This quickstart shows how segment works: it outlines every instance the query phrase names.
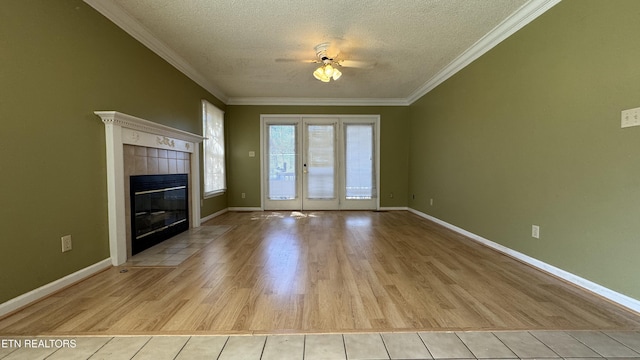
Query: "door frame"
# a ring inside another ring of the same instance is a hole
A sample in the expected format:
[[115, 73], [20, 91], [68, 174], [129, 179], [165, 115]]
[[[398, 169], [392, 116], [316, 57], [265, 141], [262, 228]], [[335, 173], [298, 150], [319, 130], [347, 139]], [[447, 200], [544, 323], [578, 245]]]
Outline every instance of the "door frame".
[[[266, 136], [265, 131], [267, 121], [275, 123], [281, 121], [284, 123], [290, 123], [298, 120], [302, 126], [303, 119], [316, 118], [334, 118], [339, 124], [337, 129], [338, 137], [338, 149], [343, 147], [344, 135], [343, 122], [361, 122], [372, 121], [374, 125], [375, 157], [374, 161], [375, 169], [375, 208], [361, 209], [364, 210], [380, 210], [380, 150], [381, 146], [380, 141], [380, 114], [374, 114], [342, 115], [340, 114], [260, 114], [260, 189], [261, 209], [265, 209], [267, 173], [266, 162], [267, 155], [265, 149]], [[349, 210], [353, 207], [344, 207], [342, 202], [344, 187], [344, 154], [340, 153], [338, 156], [338, 161], [339, 175], [337, 180], [338, 190], [338, 195], [340, 199], [339, 208], [334, 210]], [[300, 192], [299, 196], [302, 196], [302, 184], [299, 184], [300, 188]], [[300, 137], [303, 130], [299, 129]], [[293, 210], [302, 210], [300, 209], [290, 209]], [[301, 163], [297, 165], [300, 167]]]

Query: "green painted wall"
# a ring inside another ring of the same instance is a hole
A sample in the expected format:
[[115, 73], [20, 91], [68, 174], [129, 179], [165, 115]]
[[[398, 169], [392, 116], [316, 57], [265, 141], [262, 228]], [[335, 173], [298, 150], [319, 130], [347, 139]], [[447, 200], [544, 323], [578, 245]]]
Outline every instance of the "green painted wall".
[[[200, 99], [205, 98], [224, 109], [222, 103], [80, 0], [3, 0], [0, 9], [0, 190], [2, 205], [0, 209], [0, 303], [109, 257], [108, 240], [104, 126], [93, 110], [115, 110], [195, 133], [201, 134]], [[225, 196], [206, 201], [202, 216], [227, 207]], [[73, 235], [73, 251], [61, 254], [60, 237], [67, 234]]]
[[[380, 192], [381, 196], [380, 203], [381, 207], [407, 207], [407, 192], [408, 154], [409, 144], [406, 140], [408, 123], [407, 118], [408, 107], [362, 107], [358, 106], [350, 107], [334, 106], [330, 107], [316, 106], [227, 106], [225, 117], [225, 124], [231, 146], [228, 155], [228, 181], [229, 185], [228, 200], [229, 207], [257, 207], [261, 206], [260, 191], [260, 114], [380, 114]], [[252, 158], [248, 157], [248, 151], [256, 151], [256, 157]], [[240, 198], [244, 191], [246, 199]], [[389, 196], [393, 192], [393, 199]]]
[[[640, 220], [640, 127], [620, 129], [620, 110], [640, 107], [640, 21], [640, 1], [565, 0], [410, 106], [410, 127], [409, 206], [513, 249], [640, 300]], [[541, 226], [541, 239], [531, 237], [532, 223]]]

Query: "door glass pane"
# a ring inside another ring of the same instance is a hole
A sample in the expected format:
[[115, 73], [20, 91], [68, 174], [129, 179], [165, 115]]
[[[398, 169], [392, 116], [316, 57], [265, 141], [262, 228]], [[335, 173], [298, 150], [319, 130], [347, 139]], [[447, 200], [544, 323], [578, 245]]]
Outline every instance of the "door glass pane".
[[268, 172], [269, 176], [268, 187], [268, 198], [271, 200], [291, 200], [297, 197], [295, 166], [296, 156], [296, 125], [268, 125]]
[[307, 198], [312, 199], [335, 199], [335, 188], [334, 184], [335, 180], [335, 144], [334, 125], [307, 125], [307, 132], [308, 139], [307, 148]]
[[345, 155], [346, 199], [372, 199], [374, 192], [374, 157], [373, 126], [370, 124], [347, 124], [345, 127]]

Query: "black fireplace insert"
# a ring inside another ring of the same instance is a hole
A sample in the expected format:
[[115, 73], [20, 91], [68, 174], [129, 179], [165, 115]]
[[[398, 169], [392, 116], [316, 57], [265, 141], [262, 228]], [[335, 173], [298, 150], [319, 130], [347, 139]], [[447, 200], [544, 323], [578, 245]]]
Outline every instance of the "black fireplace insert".
[[189, 229], [188, 208], [188, 174], [172, 174], [168, 175], [143, 175], [130, 177], [131, 206], [132, 254], [136, 254], [171, 237]]

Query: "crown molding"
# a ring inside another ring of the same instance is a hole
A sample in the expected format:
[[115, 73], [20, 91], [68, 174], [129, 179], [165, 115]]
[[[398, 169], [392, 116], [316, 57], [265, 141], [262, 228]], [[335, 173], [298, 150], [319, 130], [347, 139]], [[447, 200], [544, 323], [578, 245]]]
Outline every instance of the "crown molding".
[[481, 56], [547, 11], [560, 2], [562, 0], [530, 0], [475, 43], [419, 88], [406, 99], [409, 105], [413, 103]]
[[400, 98], [305, 98], [273, 97], [234, 97], [228, 99], [227, 105], [275, 105], [298, 106], [408, 106], [409, 104], [406, 99]]
[[168, 46], [153, 35], [149, 30], [122, 8], [111, 1], [91, 0], [83, 0], [86, 3], [151, 50], [189, 78], [212, 94], [225, 104], [228, 99], [226, 95], [218, 88], [210, 82], [184, 59]]
[[211, 83], [185, 60], [156, 37], [127, 12], [113, 2], [97, 0], [83, 0], [89, 5], [99, 12], [195, 82], [204, 88], [224, 103], [230, 105], [275, 105], [298, 106], [409, 106], [462, 69], [560, 2], [562, 0], [530, 0], [480, 39], [410, 95], [405, 98], [291, 98], [269, 97], [227, 97], [221, 90]]

